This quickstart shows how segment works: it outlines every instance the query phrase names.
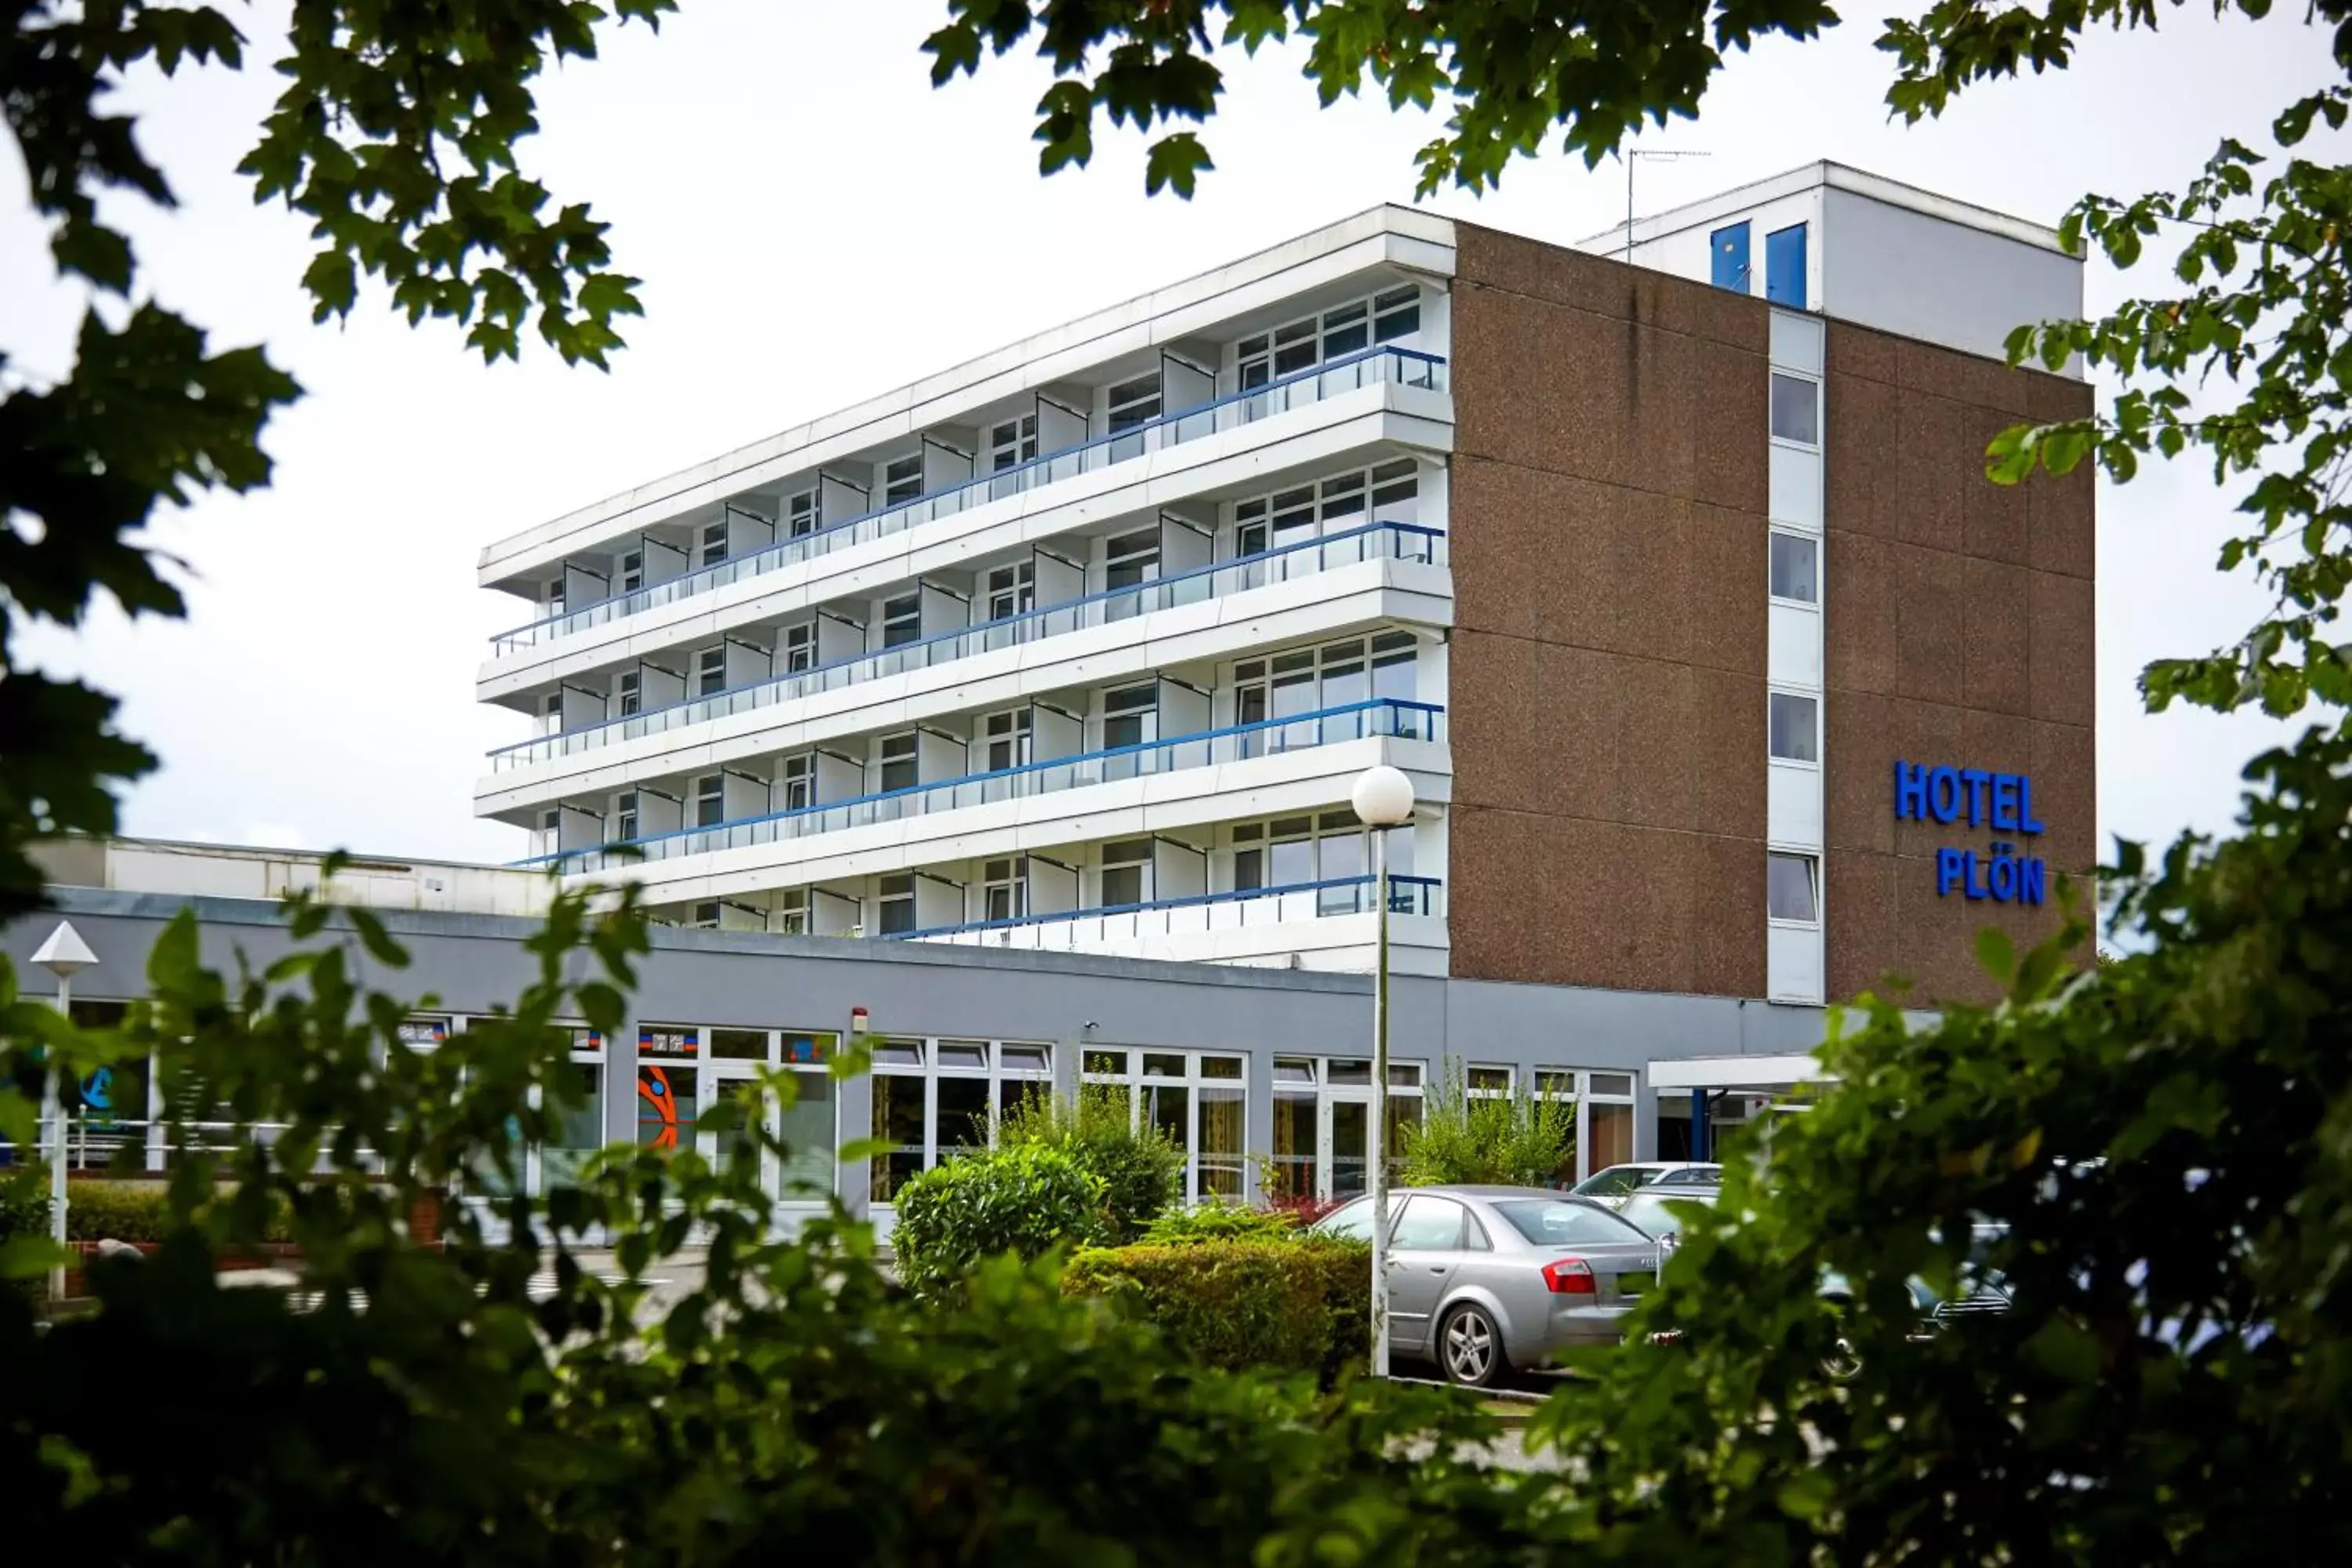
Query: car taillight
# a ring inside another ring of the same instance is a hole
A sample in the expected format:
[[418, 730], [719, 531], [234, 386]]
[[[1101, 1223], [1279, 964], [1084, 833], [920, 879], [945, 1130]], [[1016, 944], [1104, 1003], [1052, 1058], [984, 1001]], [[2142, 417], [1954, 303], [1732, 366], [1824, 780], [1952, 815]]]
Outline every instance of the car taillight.
[[1556, 1294], [1594, 1295], [1597, 1290], [1596, 1279], [1590, 1265], [1583, 1259], [1570, 1257], [1559, 1258], [1546, 1264], [1541, 1271], [1549, 1290]]

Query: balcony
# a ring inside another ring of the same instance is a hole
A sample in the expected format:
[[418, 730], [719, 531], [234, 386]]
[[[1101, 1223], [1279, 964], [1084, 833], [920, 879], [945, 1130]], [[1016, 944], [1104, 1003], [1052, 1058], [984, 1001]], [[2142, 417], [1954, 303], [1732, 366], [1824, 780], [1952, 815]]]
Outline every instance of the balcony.
[[1442, 565], [1444, 556], [1443, 531], [1411, 523], [1377, 523], [1071, 601], [588, 726], [508, 745], [488, 753], [494, 773], [527, 767], [966, 658], [1295, 579], [1369, 560], [1391, 559]]
[[1369, 738], [1439, 741], [1444, 711], [1439, 706], [1394, 699], [1381, 699], [1155, 742], [1100, 751], [702, 827], [690, 828], [589, 850], [572, 849], [515, 863], [578, 875], [709, 853], [749, 847], [1073, 789]]
[[629, 616], [889, 535], [1001, 499], [1257, 421], [1382, 382], [1443, 391], [1445, 360], [1391, 345], [1356, 353], [1242, 393], [1236, 393], [925, 495], [644, 588], [566, 610], [493, 637], [494, 657], [515, 653]]
[[[1328, 928], [1321, 942], [1306, 938], [1302, 924], [1375, 913], [1380, 897], [1369, 876], [1158, 900], [1124, 907], [1035, 913], [1013, 919], [972, 922], [900, 933], [889, 939], [1036, 951], [1147, 953], [1156, 956], [1244, 963], [1296, 954], [1318, 968], [1355, 968], [1372, 935], [1369, 929]], [[1407, 972], [1444, 973], [1443, 957], [1424, 963], [1415, 950], [1442, 951], [1442, 884], [1435, 879], [1391, 876], [1389, 910], [1396, 919], [1399, 967]]]

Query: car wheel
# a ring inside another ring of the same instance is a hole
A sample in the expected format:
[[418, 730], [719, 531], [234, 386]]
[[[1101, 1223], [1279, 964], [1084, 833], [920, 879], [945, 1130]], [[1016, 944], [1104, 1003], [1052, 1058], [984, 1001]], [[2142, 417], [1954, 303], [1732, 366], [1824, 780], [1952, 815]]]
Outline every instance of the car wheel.
[[1465, 1305], [1454, 1309], [1444, 1321], [1439, 1336], [1440, 1363], [1449, 1382], [1473, 1387], [1488, 1387], [1508, 1369], [1501, 1337], [1493, 1319], [1480, 1306]]

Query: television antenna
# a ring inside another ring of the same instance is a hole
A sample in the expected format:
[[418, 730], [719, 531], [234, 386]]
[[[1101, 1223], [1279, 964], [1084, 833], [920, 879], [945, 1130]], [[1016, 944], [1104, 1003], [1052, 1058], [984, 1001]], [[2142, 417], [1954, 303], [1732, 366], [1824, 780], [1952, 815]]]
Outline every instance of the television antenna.
[[1623, 153], [1626, 177], [1626, 216], [1624, 232], [1624, 259], [1630, 264], [1633, 258], [1635, 214], [1634, 173], [1636, 161], [1643, 159], [1671, 161], [1687, 158], [1705, 158], [1712, 155], [1706, 151], [1654, 150], [1627, 149]]

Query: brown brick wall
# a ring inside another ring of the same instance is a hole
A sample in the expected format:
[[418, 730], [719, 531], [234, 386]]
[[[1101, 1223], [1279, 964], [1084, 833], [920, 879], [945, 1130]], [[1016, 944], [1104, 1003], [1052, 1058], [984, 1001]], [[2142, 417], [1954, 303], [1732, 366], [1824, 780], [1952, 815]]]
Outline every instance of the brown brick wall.
[[[1453, 321], [1456, 450], [1449, 510], [1456, 617], [1449, 683], [1454, 772], [1448, 900], [1454, 973], [1472, 978], [1751, 996], [1766, 992], [1764, 910], [1768, 311], [1761, 300], [1461, 224]], [[1972, 937], [1990, 920], [2030, 941], [2056, 917], [1936, 896], [1933, 852], [1942, 843], [1983, 851], [1991, 833], [1893, 822], [1893, 759], [2031, 773], [2046, 836], [2027, 845], [2058, 869], [2085, 870], [2094, 860], [2092, 490], [2088, 472], [2003, 490], [1981, 478], [1984, 441], [2010, 421], [2087, 411], [2082, 384], [1841, 323], [1831, 325], [1827, 349], [1824, 591], [1827, 979], [1832, 1000], [1907, 975], [1913, 1001], [1986, 997]]]
[[1571, 251], [1461, 224], [1452, 329], [1456, 450], [1449, 507], [1456, 621], [1448, 680], [1454, 768], [1448, 902], [1454, 974], [1484, 979], [1743, 995], [1764, 993], [1767, 310], [1760, 302]]
[[[1912, 1001], [1989, 1000], [1991, 987], [1974, 960], [1974, 932], [1999, 923], [2022, 947], [2057, 924], [2056, 899], [2039, 911], [1937, 895], [1933, 853], [1944, 844], [1978, 851], [2000, 836], [2060, 869], [2083, 873], [2095, 861], [2094, 709], [2094, 489], [2089, 468], [2004, 489], [1981, 477], [1984, 443], [2014, 421], [2087, 414], [2092, 395], [2084, 384], [1837, 322], [1828, 331], [1825, 437], [1826, 885], [1828, 992], [1833, 999], [1877, 986], [1888, 973], [1909, 978]], [[1893, 763], [1895, 759], [2030, 773], [2045, 836], [2021, 840], [1983, 829], [1893, 819]]]

